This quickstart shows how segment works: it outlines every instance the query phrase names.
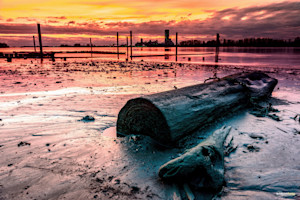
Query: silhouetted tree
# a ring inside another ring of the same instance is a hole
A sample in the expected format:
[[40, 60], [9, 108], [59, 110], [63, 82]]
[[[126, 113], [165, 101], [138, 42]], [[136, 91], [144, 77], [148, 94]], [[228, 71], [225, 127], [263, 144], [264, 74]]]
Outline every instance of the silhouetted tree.
[[[238, 40], [224, 39], [223, 38], [223, 42], [220, 43], [220, 46], [224, 46], [226, 47], [230, 46], [247, 47], [299, 47], [300, 45], [300, 37], [298, 37], [293, 40], [295, 41], [289, 40], [283, 40], [267, 38], [247, 38]], [[180, 41], [179, 46], [186, 47], [212, 47], [217, 46], [217, 44], [216, 40], [205, 41], [195, 40], [188, 40], [184, 41]]]
[[0, 48], [4, 48], [9, 47], [6, 43], [0, 43]]

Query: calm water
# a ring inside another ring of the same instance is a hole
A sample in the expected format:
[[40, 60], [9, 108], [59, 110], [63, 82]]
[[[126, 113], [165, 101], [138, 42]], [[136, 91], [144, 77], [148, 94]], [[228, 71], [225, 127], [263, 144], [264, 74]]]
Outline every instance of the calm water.
[[[258, 48], [254, 47], [221, 47], [218, 56], [218, 62], [216, 62], [216, 49], [213, 47], [180, 47], [178, 50], [178, 56], [177, 58], [178, 62], [209, 64], [241, 65], [251, 66], [280, 67], [295, 68], [300, 69], [300, 48], [292, 47], [275, 48], [273, 47], [262, 47]], [[147, 61], [174, 62], [176, 61], [175, 52], [175, 47], [171, 48], [157, 47], [133, 47], [133, 56], [152, 55], [151, 57], [134, 57], [133, 60], [138, 61], [142, 60]], [[47, 52], [52, 51], [90, 51], [90, 47], [45, 47], [43, 50]], [[93, 58], [108, 60], [117, 60], [118, 58], [116, 54], [93, 54]], [[33, 51], [33, 48], [29, 47], [22, 47], [16, 48], [4, 48], [0, 49], [0, 52], [11, 53], [14, 51]], [[78, 54], [55, 54], [59, 57], [90, 57], [91, 54], [83, 53]], [[93, 51], [102, 51], [117, 52], [117, 47], [93, 47]], [[127, 47], [120, 47], [118, 51], [125, 53], [119, 56], [120, 60], [125, 60], [127, 56]]]

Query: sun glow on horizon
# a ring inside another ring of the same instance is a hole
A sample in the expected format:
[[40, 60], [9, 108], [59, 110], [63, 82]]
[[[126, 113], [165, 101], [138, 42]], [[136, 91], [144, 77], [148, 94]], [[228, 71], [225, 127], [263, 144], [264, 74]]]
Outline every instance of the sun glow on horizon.
[[[191, 0], [187, 2], [180, 0], [128, 0], [125, 2], [122, 0], [41, 0], [0, 0], [0, 38], [17, 38], [18, 35], [21, 41], [26, 36], [36, 34], [36, 23], [40, 23], [42, 27], [42, 32], [46, 38], [56, 39], [52, 41], [57, 43], [59, 38], [66, 40], [74, 35], [83, 39], [90, 37], [99, 39], [115, 37], [115, 32], [120, 32], [120, 35], [127, 35], [130, 30], [134, 31], [134, 37], [139, 38], [143, 37], [162, 40], [164, 36], [164, 29], [170, 29], [173, 35], [178, 31], [181, 38], [210, 39], [214, 38], [215, 33], [219, 32], [227, 37], [233, 36], [232, 39], [244, 35], [262, 36], [272, 33], [276, 36], [280, 30], [283, 30], [281, 34], [285, 37], [289, 35], [297, 36], [298, 31], [293, 20], [299, 16], [299, 10], [300, 2], [293, 0], [284, 1], [280, 0], [266, 0], [262, 3], [261, 0], [252, 0], [238, 1], [230, 0], [226, 1], [212, 0]], [[278, 27], [276, 32], [274, 26], [287, 23], [287, 20], [291, 26], [290, 31]], [[262, 31], [257, 21], [269, 24], [269, 26], [264, 26], [267, 30]], [[255, 32], [252, 26], [258, 26]], [[282, 21], [282, 23], [277, 23], [277, 21]]]
[[[247, 5], [257, 5], [262, 3], [258, 0], [248, 0], [241, 2], [231, 1], [222, 2], [215, 0], [207, 1], [191, 0], [188, 2], [184, 2], [180, 0], [166, 0], [162, 1], [154, 0], [128, 0], [125, 2], [122, 0], [85, 0], [87, 1], [79, 0], [29, 0], [25, 1], [21, 0], [1, 0], [0, 14], [3, 18], [7, 19], [11, 18], [16, 19], [20, 17], [36, 18], [61, 17], [65, 17], [70, 20], [89, 19], [95, 19], [100, 18], [118, 20], [128, 20], [132, 22], [142, 22], [152, 20], [181, 20], [182, 18], [195, 19], [204, 19], [208, 17], [212, 10], [217, 10], [224, 9], [235, 6], [240, 7]], [[268, 0], [263, 3], [273, 2], [277, 0]]]

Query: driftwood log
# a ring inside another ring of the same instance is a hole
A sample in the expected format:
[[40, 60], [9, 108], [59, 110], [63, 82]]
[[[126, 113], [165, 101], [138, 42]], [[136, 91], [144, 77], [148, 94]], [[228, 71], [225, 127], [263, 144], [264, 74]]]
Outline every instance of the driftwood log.
[[169, 181], [176, 183], [188, 183], [192, 188], [198, 190], [203, 189], [209, 189], [214, 191], [218, 190], [223, 186], [224, 182], [224, 149], [223, 147], [225, 140], [231, 129], [231, 127], [225, 127], [225, 126], [217, 130], [205, 140], [185, 153], [185, 154], [166, 163], [160, 167], [158, 175], [162, 180]]
[[155, 140], [162, 144], [170, 145], [185, 135], [190, 133], [214, 121], [230, 112], [234, 112], [239, 109], [246, 106], [249, 102], [270, 96], [278, 81], [261, 72], [253, 72], [251, 73], [241, 73], [228, 76], [217, 81], [186, 87], [179, 89], [164, 92], [145, 96], [129, 100], [119, 113], [117, 123], [117, 132], [118, 136], [122, 136], [132, 134], [140, 134], [150, 136]]

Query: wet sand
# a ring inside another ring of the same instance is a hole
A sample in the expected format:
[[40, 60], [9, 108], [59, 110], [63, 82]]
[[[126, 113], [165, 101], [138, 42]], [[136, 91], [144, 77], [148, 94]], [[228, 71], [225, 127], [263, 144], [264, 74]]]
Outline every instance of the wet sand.
[[[216, 129], [226, 125], [234, 127], [228, 139], [232, 138], [238, 149], [225, 158], [225, 171], [226, 185], [216, 198], [224, 199], [298, 199], [300, 194], [300, 124], [296, 115], [300, 113], [300, 69], [289, 69], [233, 66], [218, 66], [171, 63], [137, 62], [122, 62], [91, 60], [75, 60], [52, 62], [46, 61], [42, 64], [37, 60], [27, 59], [10, 63], [0, 60], [0, 150], [1, 154], [0, 169], [0, 199], [172, 199], [175, 188], [181, 189], [182, 185], [175, 186], [164, 183], [158, 178], [157, 171], [161, 165], [183, 153], [185, 149], [193, 147], [205, 138]], [[116, 139], [114, 129], [119, 111], [130, 98], [200, 83], [215, 75], [219, 77], [243, 71], [250, 71], [259, 69], [280, 80], [269, 102], [281, 112], [274, 113], [282, 120], [278, 121], [267, 117], [257, 117], [244, 110], [221, 119], [208, 127], [180, 141], [178, 148], [166, 149], [160, 147], [148, 138], [132, 136]], [[198, 199], [212, 199], [212, 194], [193, 191]], [[86, 121], [81, 119], [88, 115], [96, 120]]]

